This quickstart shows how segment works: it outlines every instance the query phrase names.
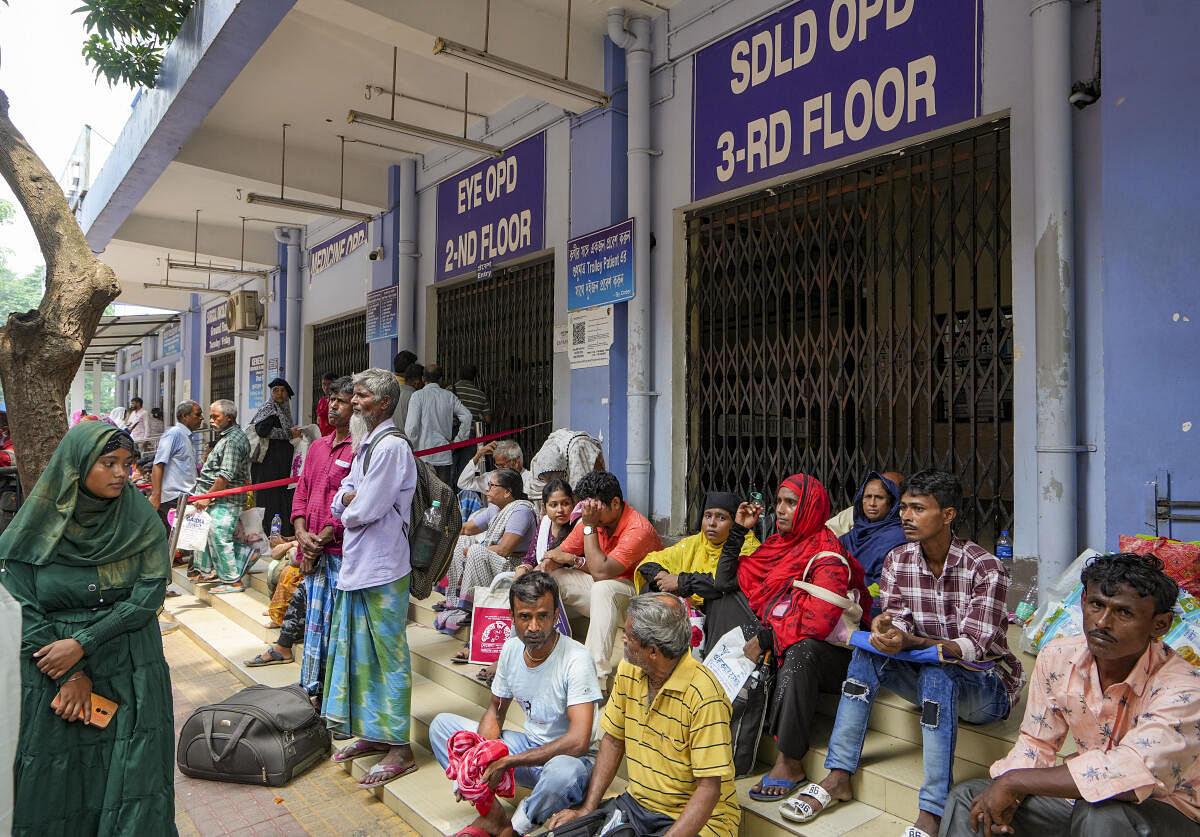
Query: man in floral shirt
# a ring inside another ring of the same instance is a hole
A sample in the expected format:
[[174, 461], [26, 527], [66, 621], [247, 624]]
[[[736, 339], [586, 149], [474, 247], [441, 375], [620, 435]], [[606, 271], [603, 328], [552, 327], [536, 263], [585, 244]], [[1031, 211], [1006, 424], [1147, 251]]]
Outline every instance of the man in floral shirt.
[[[1125, 835], [1200, 835], [1200, 672], [1160, 641], [1170, 626], [1177, 588], [1156, 557], [1124, 553], [1096, 558], [1081, 574], [1084, 636], [1063, 637], [1050, 643], [1039, 655], [1029, 687], [1028, 704], [1018, 739], [1009, 755], [991, 766], [992, 781], [977, 778], [952, 790], [941, 829], [942, 837], [992, 833], [1086, 835], [1090, 837]], [[1056, 758], [1069, 731], [1079, 750], [1056, 766]]]

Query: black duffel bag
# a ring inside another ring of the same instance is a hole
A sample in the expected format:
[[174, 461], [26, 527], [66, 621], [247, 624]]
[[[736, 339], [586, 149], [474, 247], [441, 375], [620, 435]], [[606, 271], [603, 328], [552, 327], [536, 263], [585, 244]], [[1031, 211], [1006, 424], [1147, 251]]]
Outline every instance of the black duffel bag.
[[259, 785], [282, 786], [327, 757], [331, 749], [331, 736], [312, 704], [305, 689], [298, 685], [276, 688], [254, 684], [238, 692], [223, 702], [204, 706], [194, 711], [181, 727], [177, 749], [177, 763], [181, 772], [190, 777]]

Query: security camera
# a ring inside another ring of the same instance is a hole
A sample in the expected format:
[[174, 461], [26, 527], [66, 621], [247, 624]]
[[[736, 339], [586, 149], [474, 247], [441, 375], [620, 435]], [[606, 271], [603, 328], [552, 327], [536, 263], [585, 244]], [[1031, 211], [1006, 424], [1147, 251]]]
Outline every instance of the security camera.
[[382, 245], [380, 245], [368, 253], [368, 259], [372, 261], [381, 260], [384, 256], [384, 249]]

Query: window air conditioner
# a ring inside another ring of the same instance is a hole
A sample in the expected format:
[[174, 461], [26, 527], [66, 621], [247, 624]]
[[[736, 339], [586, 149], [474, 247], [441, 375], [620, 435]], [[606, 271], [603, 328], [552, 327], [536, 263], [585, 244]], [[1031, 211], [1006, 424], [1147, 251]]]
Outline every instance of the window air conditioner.
[[258, 295], [254, 290], [240, 290], [232, 293], [228, 298], [226, 304], [227, 323], [229, 330], [232, 334], [243, 336], [252, 336], [258, 334], [262, 315], [262, 311]]

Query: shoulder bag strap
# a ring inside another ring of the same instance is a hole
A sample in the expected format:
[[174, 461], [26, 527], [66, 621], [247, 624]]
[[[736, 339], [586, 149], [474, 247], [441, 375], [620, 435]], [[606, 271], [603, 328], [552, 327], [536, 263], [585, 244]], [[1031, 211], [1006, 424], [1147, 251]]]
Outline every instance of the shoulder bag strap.
[[801, 578], [793, 581], [793, 586], [803, 590], [809, 594], [829, 603], [845, 608], [849, 607], [855, 604], [853, 600], [845, 596], [841, 596], [826, 588], [806, 581], [810, 570], [817, 559], [828, 556], [838, 559], [846, 568], [849, 574], [850, 570], [848, 562], [844, 556], [831, 551], [823, 551], [815, 554], [809, 561]]

